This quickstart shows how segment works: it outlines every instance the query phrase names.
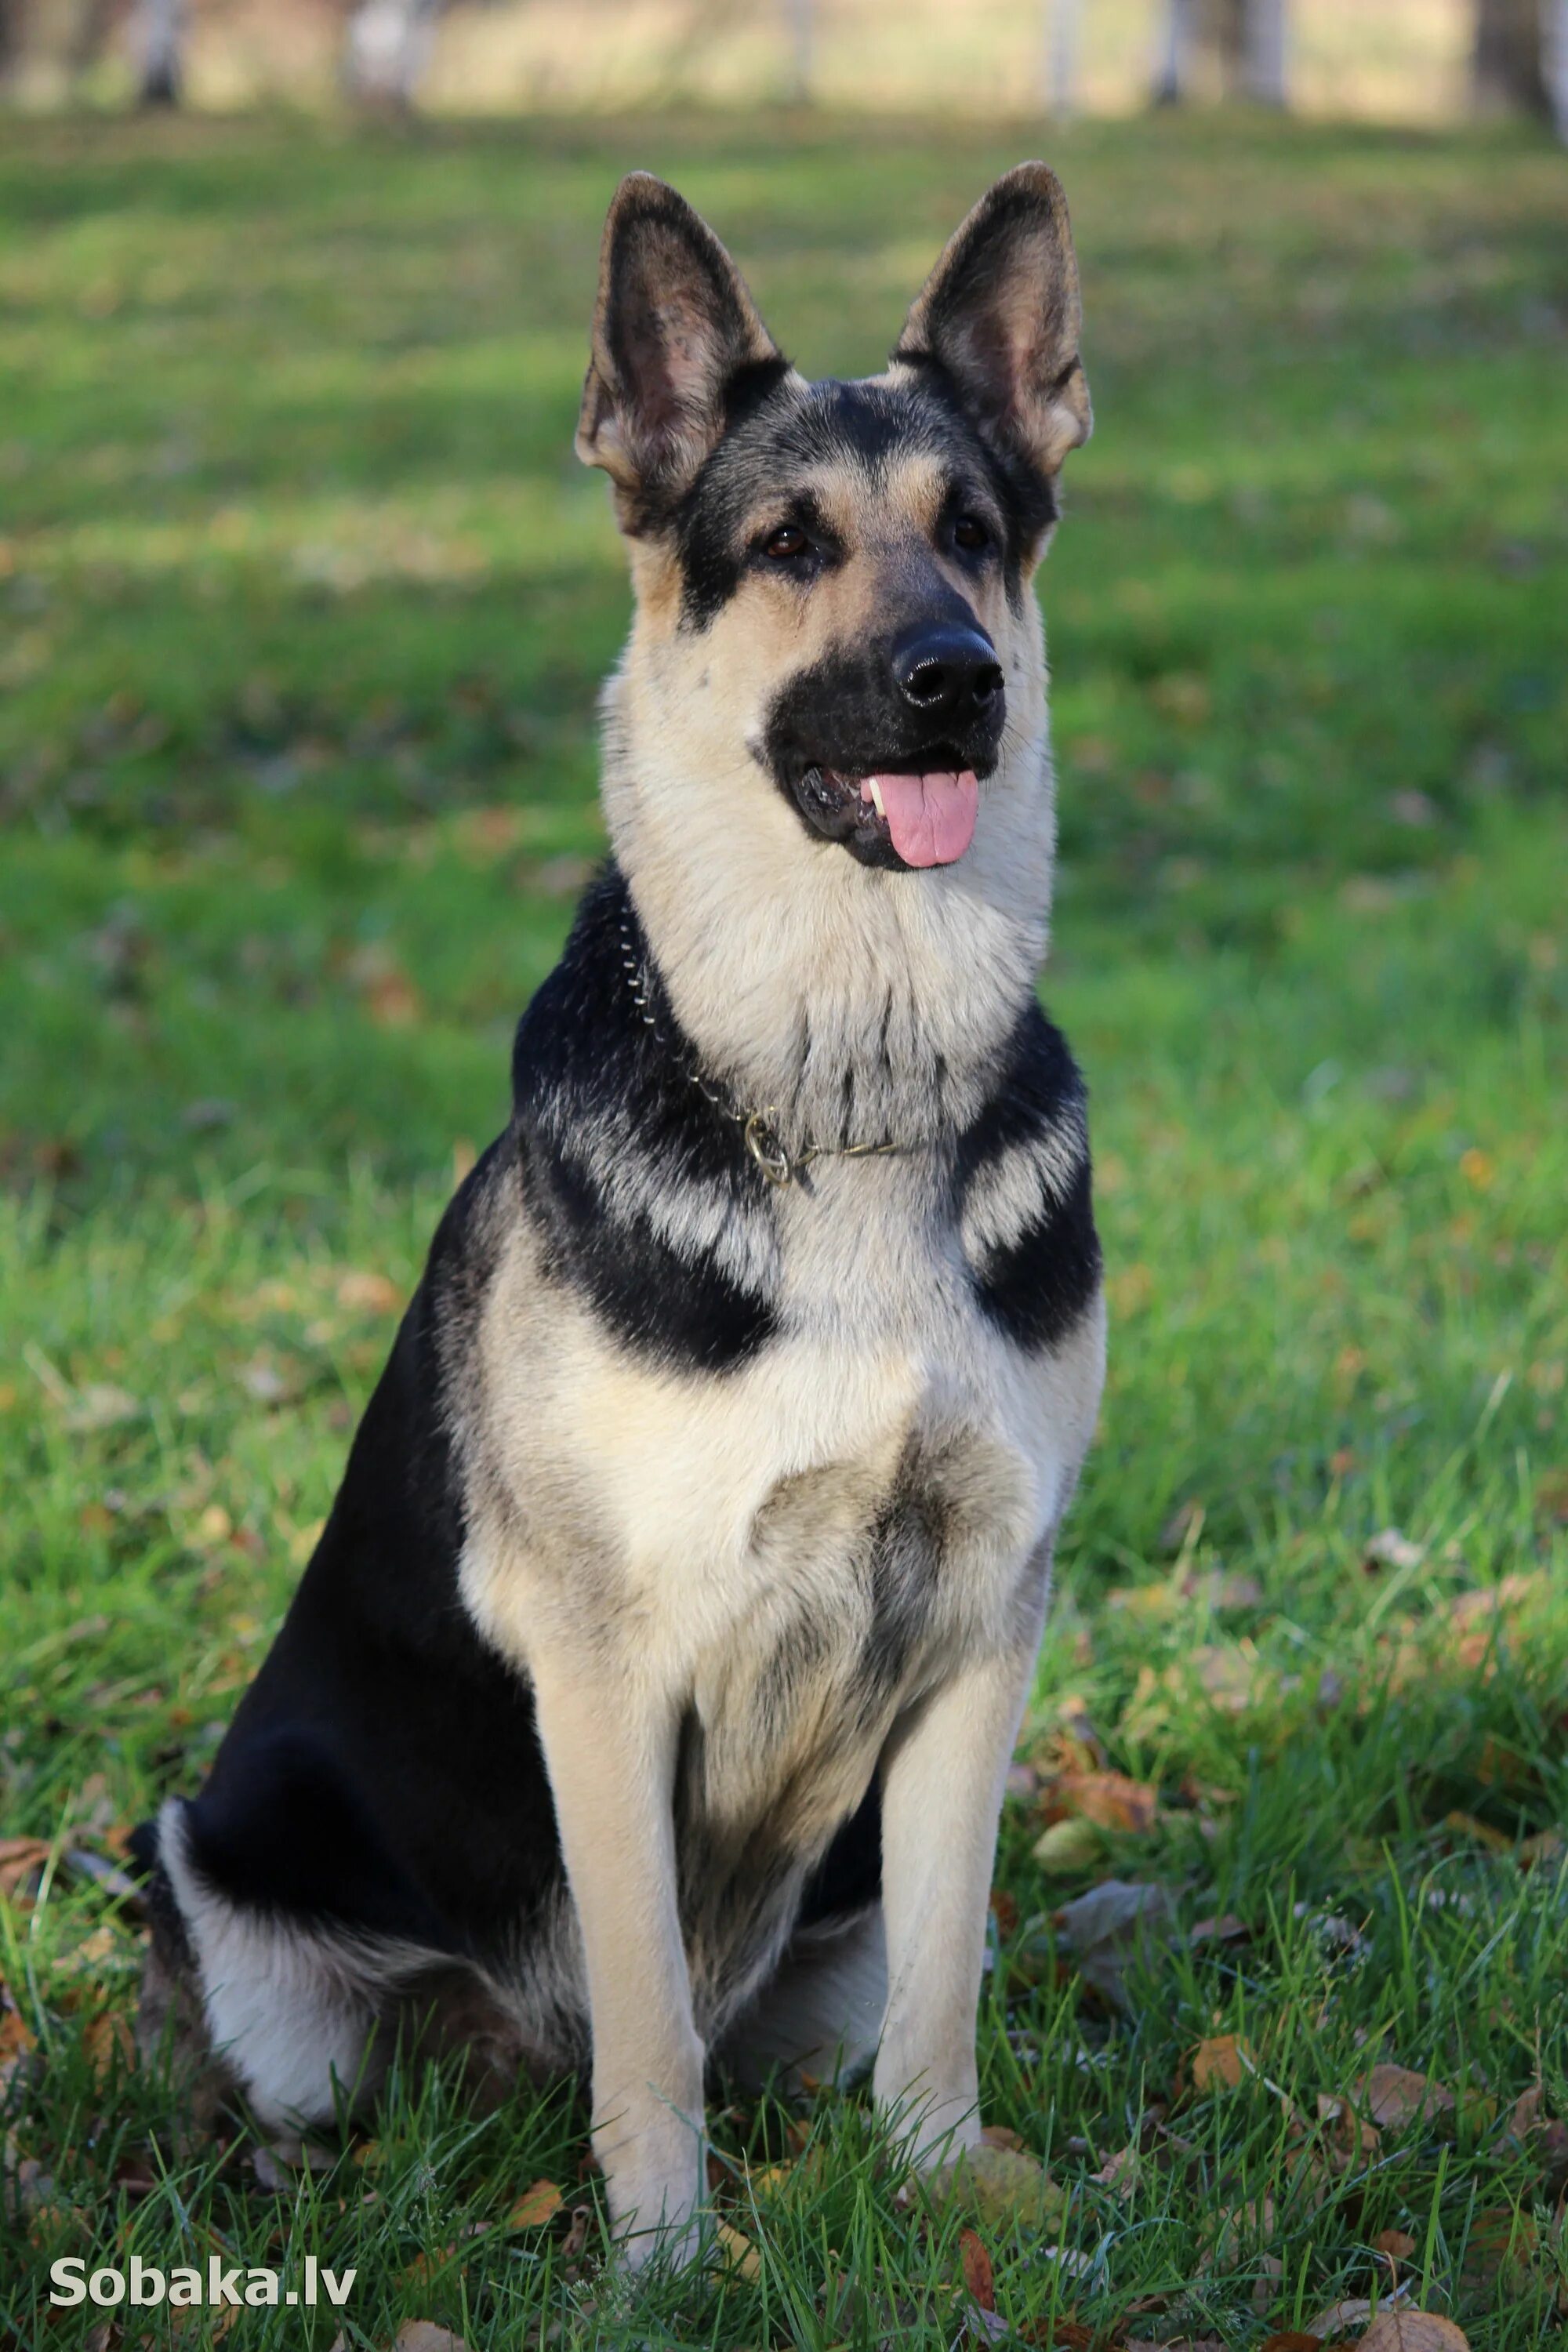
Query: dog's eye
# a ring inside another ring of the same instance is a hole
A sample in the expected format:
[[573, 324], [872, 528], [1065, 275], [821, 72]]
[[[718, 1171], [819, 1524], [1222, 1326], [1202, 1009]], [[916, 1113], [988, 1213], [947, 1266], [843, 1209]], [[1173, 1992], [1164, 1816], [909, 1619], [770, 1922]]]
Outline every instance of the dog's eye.
[[773, 531], [764, 543], [764, 552], [769, 559], [779, 562], [787, 562], [799, 557], [806, 551], [809, 542], [805, 532], [797, 526], [785, 525]]
[[964, 551], [978, 551], [990, 545], [990, 532], [984, 522], [974, 514], [962, 513], [956, 520], [953, 526], [954, 543]]

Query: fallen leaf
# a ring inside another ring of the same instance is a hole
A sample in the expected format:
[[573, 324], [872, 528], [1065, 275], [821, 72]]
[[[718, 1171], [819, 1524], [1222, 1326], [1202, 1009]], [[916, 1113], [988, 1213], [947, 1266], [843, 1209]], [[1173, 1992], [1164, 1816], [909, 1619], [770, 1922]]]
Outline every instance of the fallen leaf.
[[1040, 2260], [1055, 2262], [1066, 2276], [1080, 2279], [1090, 2275], [1095, 2265], [1092, 2257], [1084, 2252], [1057, 2245], [1048, 2245], [1040, 2249]]
[[1374, 1535], [1366, 1544], [1363, 1565], [1369, 1570], [1387, 1567], [1395, 1570], [1412, 1570], [1418, 1567], [1425, 1556], [1425, 1547], [1414, 1542], [1396, 1528], [1391, 1527]]
[[1374, 2250], [1395, 2261], [1406, 2260], [1415, 2252], [1416, 2241], [1408, 2234], [1398, 2230], [1387, 2229], [1375, 2235], [1372, 2242]]
[[399, 2327], [394, 2340], [393, 2352], [468, 2352], [463, 2338], [434, 2322], [416, 2319], [405, 2321]]
[[1201, 2093], [1215, 2087], [1237, 2088], [1245, 2079], [1257, 2074], [1256, 2065], [1244, 2041], [1234, 2033], [1204, 2039], [1193, 2052], [1190, 2063], [1194, 2088]]
[[1094, 2330], [1073, 2318], [1057, 2315], [1026, 2323], [1016, 2331], [1018, 2340], [1048, 2352], [1094, 2352], [1098, 2340]]
[[571, 2224], [566, 2238], [562, 2242], [561, 2253], [563, 2262], [572, 2263], [580, 2259], [584, 2250], [592, 2217], [592, 2208], [584, 2204], [573, 2209]]
[[1466, 2252], [1465, 2269], [1471, 2276], [1489, 2281], [1497, 2280], [1514, 2297], [1526, 2291], [1540, 2241], [1538, 2227], [1530, 2213], [1508, 2208], [1482, 2209], [1474, 2214]]
[[1363, 2114], [1380, 2129], [1400, 2129], [1418, 2118], [1453, 2111], [1456, 2104], [1452, 2092], [1423, 2074], [1391, 2063], [1379, 2063], [1356, 2084], [1353, 2095]]
[[139, 1417], [143, 1410], [142, 1401], [123, 1389], [108, 1383], [88, 1383], [77, 1389], [63, 1413], [64, 1427], [75, 1433], [87, 1433], [105, 1430]]
[[1078, 1816], [1061, 1820], [1047, 1829], [1032, 1846], [1033, 1858], [1049, 1874], [1066, 1875], [1089, 1867], [1099, 1859], [1102, 1849], [1100, 1833], [1086, 1817]]
[[95, 2075], [100, 2080], [109, 2074], [118, 2058], [125, 2066], [133, 2066], [137, 2060], [134, 2036], [128, 2020], [120, 2013], [105, 2011], [91, 2020], [82, 2034], [82, 2048]]
[[1054, 1913], [1053, 1925], [1067, 1944], [1084, 1979], [1110, 2004], [1124, 2009], [1131, 2004], [1122, 1978], [1135, 1954], [1171, 1931], [1171, 1902], [1163, 1886], [1110, 1879]]
[[564, 2202], [563, 2192], [554, 2182], [542, 2179], [520, 2194], [514, 2201], [502, 2226], [508, 2230], [520, 2230], [540, 2226], [551, 2221]]
[[341, 1277], [336, 1287], [337, 1304], [344, 1308], [384, 1314], [393, 1313], [401, 1303], [402, 1292], [385, 1275], [350, 1269]]
[[1236, 1915], [1227, 1914], [1218, 1917], [1207, 1917], [1194, 1924], [1189, 1933], [1188, 1941], [1194, 1946], [1211, 1942], [1222, 1944], [1250, 1939], [1251, 1930], [1246, 1922]]
[[959, 2252], [966, 2289], [973, 2303], [983, 2311], [990, 2313], [995, 2310], [994, 2269], [990, 2255], [977, 2232], [972, 2228], [964, 2228], [959, 2236]]
[[761, 2259], [756, 2246], [737, 2229], [721, 2221], [716, 2226], [717, 2240], [723, 2251], [726, 2269], [747, 2280], [754, 2280], [761, 2275]]
[[1306, 2332], [1326, 2346], [1351, 2329], [1363, 2329], [1371, 2318], [1373, 2306], [1368, 2298], [1348, 2298], [1338, 2301], [1327, 2307], [1310, 2324]]
[[4, 2065], [7, 2058], [24, 2058], [37, 2048], [37, 2040], [13, 2009], [0, 2009], [0, 2065]]
[[1131, 2196], [1137, 2187], [1141, 2159], [1137, 2147], [1131, 2145], [1114, 2153], [1091, 2178], [1096, 2184], [1103, 2187], [1123, 2200]]
[[1228, 2352], [1223, 2339], [1211, 2336], [1200, 2337], [1188, 2336], [1160, 2342], [1145, 2339], [1128, 2339], [1121, 2352]]
[[1321, 2352], [1321, 2337], [1299, 2329], [1271, 2333], [1258, 2348], [1256, 2352]]
[[1379, 2313], [1359, 2342], [1357, 2352], [1468, 2352], [1468, 2337], [1454, 2322], [1438, 2315], [1411, 2310], [1386, 2309]]
[[1000, 2226], [1016, 2222], [1037, 2227], [1059, 2214], [1065, 2202], [1063, 2192], [1033, 2154], [984, 2144], [962, 2152], [952, 2162], [931, 2172], [921, 2184], [926, 2200], [936, 2210], [947, 2208], [971, 2214], [983, 2224]]
[[1444, 1827], [1455, 1835], [1465, 1837], [1497, 1853], [1508, 1853], [1513, 1852], [1513, 1842], [1506, 1833], [1462, 1811], [1455, 1810], [1445, 1815]]
[[1075, 1771], [1062, 1774], [1045, 1791], [1045, 1802], [1068, 1816], [1079, 1817], [1102, 1830], [1125, 1834], [1144, 1834], [1155, 1825], [1159, 1793], [1154, 1787], [1113, 1771]]
[[47, 1860], [51, 1848], [47, 1842], [28, 1837], [0, 1838], [0, 1894], [11, 1895], [16, 1893]]
[[1258, 2257], [1257, 2272], [1250, 2297], [1254, 2307], [1261, 2315], [1278, 2299], [1284, 2275], [1283, 2261], [1280, 2257], [1266, 2253]]
[[1023, 2152], [1026, 2147], [1022, 2136], [1010, 2127], [999, 2125], [990, 2125], [983, 2127], [980, 2137], [984, 2145], [1015, 2152]]

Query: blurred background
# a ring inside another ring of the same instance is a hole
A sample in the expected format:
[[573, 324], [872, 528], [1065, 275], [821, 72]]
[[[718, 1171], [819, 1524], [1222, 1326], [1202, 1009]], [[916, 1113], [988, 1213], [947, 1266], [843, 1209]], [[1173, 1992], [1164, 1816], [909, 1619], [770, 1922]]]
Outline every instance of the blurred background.
[[226, 108], [274, 101], [317, 108], [341, 94], [359, 103], [462, 113], [620, 109], [688, 100], [737, 108], [784, 101], [877, 111], [931, 108], [976, 119], [1035, 104], [1057, 113], [1130, 114], [1146, 104], [1238, 96], [1316, 115], [1435, 123], [1479, 110], [1543, 115], [1568, 131], [1568, 8], [1563, 0], [4, 0], [0, 7], [0, 88], [19, 105], [157, 103]]

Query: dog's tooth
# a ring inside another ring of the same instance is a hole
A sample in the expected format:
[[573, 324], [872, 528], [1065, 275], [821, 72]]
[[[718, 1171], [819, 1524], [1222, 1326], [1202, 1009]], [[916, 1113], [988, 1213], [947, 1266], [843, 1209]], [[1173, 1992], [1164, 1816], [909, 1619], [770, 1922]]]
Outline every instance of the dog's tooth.
[[886, 814], [881, 790], [878, 780], [874, 776], [868, 780], [869, 794], [879, 817], [885, 820]]

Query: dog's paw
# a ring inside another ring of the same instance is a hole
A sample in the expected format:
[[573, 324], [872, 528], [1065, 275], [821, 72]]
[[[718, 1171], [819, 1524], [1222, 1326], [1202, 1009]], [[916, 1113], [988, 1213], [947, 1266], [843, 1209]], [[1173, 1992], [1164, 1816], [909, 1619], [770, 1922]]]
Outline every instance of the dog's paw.
[[613, 2259], [619, 2269], [633, 2277], [649, 2269], [680, 2270], [707, 2260], [715, 2237], [712, 2215], [688, 2193], [682, 2200], [671, 2184], [647, 2184], [638, 2195], [612, 2189]]

